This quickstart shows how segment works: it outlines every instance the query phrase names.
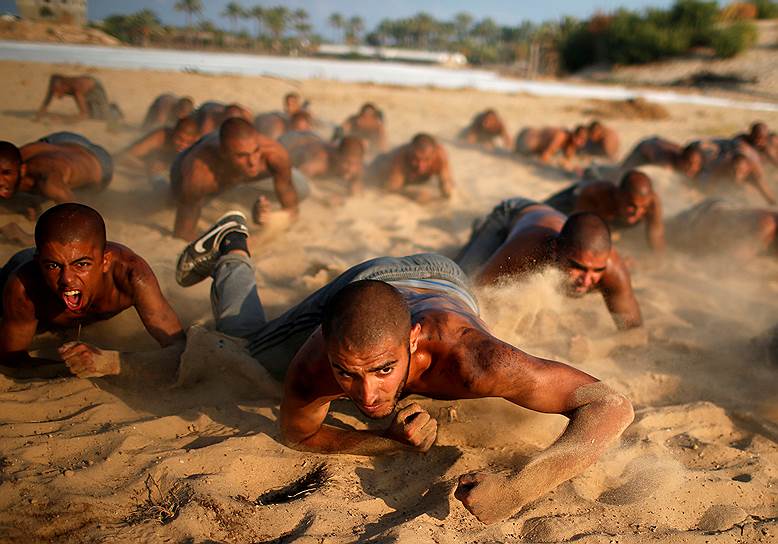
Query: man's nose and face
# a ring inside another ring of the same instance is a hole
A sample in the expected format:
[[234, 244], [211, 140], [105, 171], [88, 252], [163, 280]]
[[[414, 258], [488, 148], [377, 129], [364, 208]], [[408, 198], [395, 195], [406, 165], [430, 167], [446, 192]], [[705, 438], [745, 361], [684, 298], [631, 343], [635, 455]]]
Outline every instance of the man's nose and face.
[[363, 164], [363, 156], [360, 154], [340, 154], [337, 156], [336, 167], [336, 174], [343, 179], [347, 181], [351, 181], [358, 178], [362, 173], [364, 167]]
[[0, 198], [5, 199], [11, 198], [15, 193], [19, 183], [21, 175], [21, 165], [13, 161], [6, 159], [0, 159]]
[[173, 146], [176, 152], [180, 153], [182, 151], [188, 148], [196, 142], [198, 138], [198, 132], [181, 130], [178, 130], [173, 133], [172, 140]]
[[400, 342], [392, 338], [378, 341], [368, 348], [358, 348], [343, 340], [335, 346], [328, 347], [328, 355], [335, 380], [344, 392], [366, 416], [376, 419], [391, 415], [394, 411], [408, 376], [411, 354], [408, 342]]
[[701, 171], [703, 163], [703, 159], [701, 153], [693, 153], [681, 159], [680, 169], [687, 177], [692, 178], [696, 176]]
[[48, 241], [37, 248], [37, 260], [47, 286], [60, 300], [70, 313], [79, 314], [84, 312], [95, 299], [101, 285], [103, 274], [107, 270], [108, 264], [104, 252], [99, 245], [89, 240], [78, 240], [65, 243], [57, 241]]
[[300, 99], [297, 97], [286, 97], [284, 107], [287, 114], [291, 115], [301, 110]]
[[241, 173], [244, 177], [251, 178], [257, 177], [262, 171], [260, 146], [256, 138], [242, 138], [229, 141], [226, 146], [226, 154], [229, 162], [235, 170]]
[[630, 225], [634, 225], [643, 219], [648, 212], [653, 201], [653, 197], [649, 194], [646, 195], [623, 193], [620, 205], [619, 215], [624, 222]]
[[560, 257], [560, 267], [564, 274], [563, 289], [568, 296], [579, 297], [584, 295], [595, 289], [606, 271], [610, 255], [609, 251], [594, 252], [589, 250], [574, 250], [564, 252]]
[[430, 147], [425, 149], [412, 149], [409, 158], [409, 164], [413, 173], [420, 175], [426, 175], [432, 173], [435, 160], [435, 149]]

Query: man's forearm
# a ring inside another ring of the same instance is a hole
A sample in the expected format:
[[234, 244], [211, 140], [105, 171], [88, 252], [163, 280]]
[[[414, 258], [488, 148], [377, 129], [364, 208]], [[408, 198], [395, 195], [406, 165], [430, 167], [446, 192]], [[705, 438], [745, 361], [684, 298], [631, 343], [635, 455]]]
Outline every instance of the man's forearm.
[[299, 450], [321, 453], [338, 453], [355, 455], [374, 456], [385, 455], [410, 449], [397, 441], [386, 438], [375, 432], [341, 429], [327, 425], [323, 425], [314, 435], [299, 441], [287, 439], [283, 440], [289, 447]]
[[546, 450], [532, 460], [511, 478], [511, 488], [507, 492], [513, 495], [519, 508], [537, 499], [547, 492], [580, 473], [596, 461], [614, 440], [619, 437], [634, 418], [632, 406], [629, 400], [601, 382], [581, 386], [575, 393], [583, 405], [575, 411], [567, 428], [560, 438]]

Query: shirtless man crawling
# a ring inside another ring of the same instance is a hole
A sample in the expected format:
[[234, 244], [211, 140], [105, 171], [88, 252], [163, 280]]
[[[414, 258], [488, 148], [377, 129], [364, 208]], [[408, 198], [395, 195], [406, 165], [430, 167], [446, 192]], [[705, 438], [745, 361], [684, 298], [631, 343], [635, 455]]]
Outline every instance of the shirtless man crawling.
[[656, 251], [663, 251], [665, 247], [664, 229], [661, 200], [658, 194], [654, 192], [651, 180], [647, 175], [637, 170], [632, 170], [623, 175], [618, 186], [608, 181], [580, 182], [546, 199], [543, 203], [566, 215], [585, 211], [594, 213], [606, 221], [610, 227], [615, 229], [632, 227], [645, 220], [646, 236], [649, 246]]
[[466, 128], [460, 133], [459, 138], [470, 144], [477, 144], [491, 150], [495, 145], [494, 140], [500, 138], [504, 147], [509, 150], [511, 146], [511, 140], [504, 123], [494, 109], [488, 109], [477, 114]]
[[425, 183], [434, 175], [438, 178], [441, 197], [448, 199], [452, 195], [454, 184], [446, 150], [431, 136], [423, 132], [414, 136], [410, 143], [402, 145], [387, 153], [377, 156], [369, 166], [366, 175], [367, 179], [375, 183], [382, 184], [387, 191], [404, 194], [420, 202], [427, 202], [430, 198], [428, 194], [415, 191], [413, 186]]
[[226, 120], [232, 118], [240, 118], [245, 120], [251, 122], [252, 118], [251, 112], [239, 104], [225, 104], [214, 101], [210, 101], [202, 104], [195, 110], [191, 114], [197, 123], [200, 135], [205, 135], [217, 129]]
[[151, 131], [119, 153], [119, 160], [127, 166], [142, 167], [147, 173], [150, 180], [161, 178], [167, 185], [167, 178], [170, 168], [178, 153], [182, 152], [195, 143], [199, 137], [199, 131], [197, 123], [191, 116], [181, 119], [172, 127], [161, 127]]
[[774, 209], [740, 206], [718, 198], [708, 198], [671, 218], [666, 222], [672, 246], [694, 255], [716, 255], [728, 258], [747, 260], [759, 255], [778, 255], [778, 213]]
[[[54, 206], [41, 215], [35, 227], [35, 247], [18, 252], [0, 271], [0, 287], [2, 294], [2, 315], [0, 319], [0, 358], [4, 365], [17, 368], [33, 368], [62, 362], [30, 356], [28, 350], [36, 333], [47, 331], [75, 331], [84, 325], [106, 320], [131, 307], [135, 308], [148, 332], [164, 347], [183, 341], [184, 336], [178, 317], [163, 296], [154, 273], [145, 261], [125, 246], [106, 240], [105, 225], [99, 213], [82, 204], [68, 203]], [[120, 373], [121, 359], [118, 352], [104, 350], [77, 340], [59, 346], [59, 355], [72, 373], [80, 377], [95, 377]]]
[[374, 104], [368, 102], [363, 105], [357, 113], [348, 117], [334, 132], [333, 137], [333, 141], [339, 140], [346, 136], [352, 136], [362, 139], [366, 148], [372, 151], [384, 152], [387, 148], [387, 144], [384, 115]]
[[66, 96], [71, 96], [75, 101], [82, 119], [89, 118], [110, 121], [118, 121], [123, 117], [117, 105], [108, 101], [107, 95], [101, 83], [96, 78], [89, 76], [83, 76], [69, 77], [55, 74], [50, 77], [47, 93], [36, 115], [36, 119], [41, 118], [46, 113], [52, 98], [60, 99]]
[[[218, 131], [205, 136], [177, 156], [170, 170], [171, 187], [177, 206], [173, 236], [187, 240], [193, 239], [197, 232], [197, 222], [206, 199], [238, 184], [272, 178], [275, 192], [282, 207], [293, 218], [297, 216], [298, 200], [307, 196], [309, 190], [307, 181], [300, 171], [293, 171], [288, 152], [277, 142], [259, 134], [251, 123], [241, 118], [231, 118], [224, 122]], [[255, 221], [260, 222], [260, 198], [254, 206]]]
[[699, 144], [693, 143], [683, 147], [678, 144], [656, 136], [645, 139], [638, 143], [623, 161], [621, 167], [622, 171], [632, 170], [641, 166], [656, 165], [672, 169], [690, 179], [694, 179], [703, 169], [705, 161], [705, 156]]
[[628, 270], [611, 243], [610, 232], [605, 222], [595, 214], [587, 212], [573, 214], [569, 218], [548, 206], [523, 198], [515, 198], [501, 202], [473, 232], [469, 241], [455, 259], [462, 269], [480, 285], [493, 284], [504, 278], [522, 278], [551, 266], [563, 272], [563, 291], [569, 296], [578, 298], [594, 291], [600, 291], [617, 327], [622, 330], [638, 327], [643, 323], [638, 303], [634, 295]]
[[286, 148], [290, 156], [292, 165], [310, 179], [329, 177], [335, 177], [347, 183], [351, 195], [361, 194], [363, 190], [364, 154], [364, 145], [362, 140], [354, 136], [347, 136], [343, 138], [336, 144], [326, 142], [316, 134], [311, 132], [288, 132], [280, 138], [279, 142]]
[[[77, 134], [66, 132], [61, 132], [49, 135], [18, 150], [22, 163], [16, 163], [14, 159], [7, 162], [9, 168], [8, 175], [0, 177], [0, 198], [9, 199], [17, 192], [23, 192], [36, 194], [59, 203], [75, 200], [73, 189], [92, 187], [103, 189], [110, 183], [113, 173], [113, 160], [106, 150]], [[0, 156], [13, 157], [15, 145], [6, 143], [0, 149]]]
[[577, 126], [572, 131], [556, 127], [534, 128], [525, 128], [516, 136], [515, 151], [520, 154], [527, 156], [536, 156], [544, 163], [549, 163], [557, 153], [563, 153], [563, 166], [568, 169], [572, 168], [572, 160], [576, 154], [587, 143], [588, 131], [584, 126]]
[[179, 120], [189, 116], [194, 110], [194, 103], [191, 97], [179, 97], [173, 94], [166, 93], [158, 96], [149, 107], [142, 124], [142, 129], [149, 130], [162, 126], [171, 126], [176, 124]]
[[696, 187], [709, 194], [722, 191], [726, 192], [734, 188], [744, 188], [750, 185], [771, 205], [775, 205], [777, 201], [773, 190], [768, 183], [759, 155], [755, 149], [741, 143], [737, 143], [731, 149], [721, 152], [718, 157], [708, 162], [696, 179]]
[[[176, 275], [182, 284], [191, 284], [211, 276], [216, 327], [224, 333], [247, 338], [250, 353], [276, 377], [285, 381], [279, 419], [283, 442], [296, 449], [330, 454], [391, 455], [401, 451], [426, 452], [436, 444], [437, 421], [417, 403], [399, 404], [404, 395], [417, 394], [437, 399], [501, 397], [517, 405], [545, 413], [561, 414], [571, 419], [564, 433], [548, 448], [522, 466], [512, 466], [510, 474], [478, 472], [461, 475], [454, 496], [478, 519], [486, 524], [505, 519], [594, 463], [633, 420], [630, 401], [593, 377], [562, 363], [534, 357], [494, 337], [478, 315], [478, 306], [458, 265], [441, 255], [423, 254], [400, 258], [382, 257], [358, 264], [278, 318], [268, 322], [256, 291], [255, 276], [239, 215], [225, 218], [182, 252]], [[325, 423], [332, 400], [347, 397], [370, 419], [392, 418], [384, 432], [344, 429]]]
[[619, 140], [618, 135], [615, 130], [604, 125], [599, 121], [595, 120], [590, 123], [588, 127], [588, 138], [586, 144], [580, 151], [580, 153], [592, 156], [602, 156], [614, 162], [618, 158], [619, 148]]

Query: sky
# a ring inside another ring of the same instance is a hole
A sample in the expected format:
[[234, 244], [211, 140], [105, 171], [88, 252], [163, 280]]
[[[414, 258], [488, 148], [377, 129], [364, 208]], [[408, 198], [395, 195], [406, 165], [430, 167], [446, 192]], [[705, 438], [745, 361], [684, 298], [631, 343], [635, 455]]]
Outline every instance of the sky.
[[[342, 0], [239, 0], [246, 7], [283, 5], [291, 9], [303, 8], [308, 11], [314, 30], [326, 37], [331, 37], [334, 31], [327, 24], [327, 18], [334, 12], [339, 12], [346, 17], [359, 16], [364, 18], [366, 30], [371, 30], [384, 18], [398, 18], [411, 16], [420, 11], [425, 11], [439, 19], [450, 19], [457, 13], [463, 11], [469, 12], [477, 19], [492, 17], [499, 25], [514, 26], [525, 20], [536, 22], [558, 19], [566, 15], [585, 18], [597, 11], [611, 11], [621, 7], [638, 10], [648, 7], [668, 7], [674, 0], [479, 0], [475, 2], [471, 0], [393, 0], [389, 2]], [[174, 10], [175, 0], [88, 0], [88, 15], [91, 20], [98, 20], [112, 14], [133, 12], [146, 8], [154, 10], [166, 24], [181, 25], [185, 23], [184, 15]], [[203, 0], [204, 10], [203, 17], [225, 28], [229, 28], [229, 21], [219, 15], [230, 0]], [[0, 12], [16, 13], [15, 0], [0, 0]], [[249, 23], [244, 23], [247, 29], [255, 28]]]

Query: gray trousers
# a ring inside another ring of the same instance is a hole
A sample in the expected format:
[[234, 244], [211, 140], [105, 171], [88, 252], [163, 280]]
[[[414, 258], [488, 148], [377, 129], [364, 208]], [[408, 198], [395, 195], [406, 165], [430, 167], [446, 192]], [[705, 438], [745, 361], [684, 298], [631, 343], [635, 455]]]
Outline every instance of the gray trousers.
[[211, 302], [217, 330], [228, 335], [249, 339], [249, 352], [277, 379], [282, 379], [295, 354], [320, 324], [325, 306], [340, 289], [355, 281], [367, 279], [385, 281], [389, 283], [411, 280], [442, 280], [450, 291], [454, 289], [463, 301], [473, 300], [471, 307], [476, 305], [475, 298], [470, 291], [468, 278], [455, 263], [446, 257], [436, 254], [419, 254], [400, 258], [382, 257], [370, 260], [354, 266], [277, 318], [267, 321], [256, 287], [253, 264], [250, 259], [242, 255], [228, 254], [220, 258], [214, 270], [211, 294]]

